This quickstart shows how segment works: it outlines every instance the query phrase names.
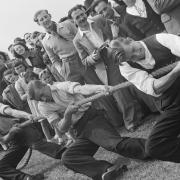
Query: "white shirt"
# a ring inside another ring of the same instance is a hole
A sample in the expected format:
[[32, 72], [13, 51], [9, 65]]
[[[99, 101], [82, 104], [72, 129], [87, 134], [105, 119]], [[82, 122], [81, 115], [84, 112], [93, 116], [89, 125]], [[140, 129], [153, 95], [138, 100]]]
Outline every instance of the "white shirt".
[[94, 30], [93, 31], [92, 24], [95, 22], [90, 19], [87, 19], [88, 23], [89, 23], [89, 27], [90, 27], [89, 31], [84, 31], [79, 28], [78, 29], [81, 36], [82, 38], [85, 34], [90, 42], [91, 40], [91, 42], [95, 48], [99, 48], [104, 42], [97, 34]]
[[[101, 47], [104, 42], [104, 40], [100, 38], [98, 34], [96, 33], [92, 27], [92, 26], [94, 22], [93, 20], [89, 19], [87, 19], [90, 28], [89, 31], [84, 31], [79, 28], [80, 29], [78, 29], [81, 36], [81, 37], [86, 36], [86, 40], [90, 42], [89, 43], [93, 46], [91, 47], [95, 47], [93, 48], [96, 49], [100, 47]], [[105, 66], [103, 62], [100, 62], [95, 65], [96, 68], [95, 71], [97, 74], [97, 75], [102, 82], [107, 85], [108, 83], [107, 75]]]
[[[78, 102], [84, 99], [84, 96], [82, 95], [89, 95], [94, 93], [98, 93], [98, 91], [100, 91], [105, 87], [102, 85], [85, 85], [81, 86], [79, 83], [75, 82], [72, 82], [67, 81], [63, 82], [54, 82], [53, 85], [49, 85], [51, 89], [53, 100], [54, 98], [54, 102], [39, 102], [38, 107], [41, 114], [45, 117], [46, 117], [49, 122], [50, 123], [51, 123], [55, 120], [60, 119], [60, 114], [62, 117], [69, 103], [74, 102]], [[77, 112], [72, 115], [72, 119], [73, 123], [75, 123], [83, 116], [85, 111], [88, 109], [91, 104], [92, 103], [86, 103], [88, 104], [83, 104], [78, 110], [78, 112]]]
[[[131, 67], [128, 63], [124, 62], [119, 67], [120, 70], [122, 75], [129, 81], [133, 83], [137, 88], [145, 93], [156, 97], [160, 96], [160, 94], [157, 95], [154, 91], [153, 86], [155, 79], [149, 74], [145, 71], [135, 68]], [[172, 34], [160, 33], [161, 34], [156, 34], [156, 40], [161, 44], [171, 50], [171, 53], [179, 57], [180, 57], [180, 37]], [[151, 69], [153, 68], [155, 64], [154, 62], [155, 62], [151, 54], [147, 48], [147, 46], [145, 49], [145, 59], [138, 62], [141, 65], [145, 68], [147, 69]], [[143, 45], [146, 46], [146, 45], [144, 43]]]
[[139, 16], [145, 18], [147, 18], [147, 13], [145, 5], [143, 1], [141, 0], [136, 0], [135, 5], [131, 7], [127, 7], [126, 10], [127, 13], [135, 16]]

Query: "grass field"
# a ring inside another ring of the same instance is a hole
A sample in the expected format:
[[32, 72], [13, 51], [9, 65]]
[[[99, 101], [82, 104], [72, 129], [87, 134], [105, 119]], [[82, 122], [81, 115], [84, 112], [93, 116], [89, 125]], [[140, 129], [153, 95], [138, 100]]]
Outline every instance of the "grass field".
[[[172, 180], [180, 180], [180, 164], [178, 164], [167, 162], [158, 161], [148, 162], [143, 162], [131, 160], [131, 163], [128, 167], [129, 170], [122, 176], [117, 179], [120, 180]], [[34, 151], [33, 150], [33, 154], [28, 165], [27, 166], [24, 170], [26, 172], [33, 174], [42, 172], [45, 173], [46, 179], [49, 180], [90, 180], [90, 179], [86, 177], [79, 174], [75, 174], [75, 173], [71, 171], [66, 169], [65, 167], [61, 165], [60, 161], [55, 160], [39, 153], [40, 152]], [[121, 130], [121, 134], [136, 137], [148, 137], [149, 134], [155, 121], [156, 117], [151, 117], [151, 119], [147, 121], [133, 133], [128, 133], [124, 130]], [[105, 150], [101, 148], [100, 148], [98, 152], [96, 154], [96, 158], [101, 159], [105, 159], [111, 162], [116, 158], [118, 157], [118, 156]]]

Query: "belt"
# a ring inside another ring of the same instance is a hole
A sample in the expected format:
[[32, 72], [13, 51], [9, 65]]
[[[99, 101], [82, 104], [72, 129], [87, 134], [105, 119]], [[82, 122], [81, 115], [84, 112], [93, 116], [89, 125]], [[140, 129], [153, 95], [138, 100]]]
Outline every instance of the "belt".
[[76, 58], [78, 56], [77, 52], [76, 54], [71, 55], [67, 57], [61, 57], [62, 62], [69, 62], [75, 60], [75, 56]]

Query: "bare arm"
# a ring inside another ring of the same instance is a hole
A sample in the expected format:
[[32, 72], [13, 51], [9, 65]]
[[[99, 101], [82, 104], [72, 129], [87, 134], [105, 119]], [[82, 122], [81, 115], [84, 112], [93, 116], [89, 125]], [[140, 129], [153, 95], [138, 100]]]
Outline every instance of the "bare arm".
[[4, 113], [13, 117], [20, 118], [21, 118], [30, 119], [28, 118], [32, 115], [23, 111], [18, 110], [10, 108], [11, 107], [7, 107], [4, 111]]
[[171, 72], [164, 76], [160, 78], [155, 80], [154, 83], [154, 87], [153, 87], [155, 92], [157, 93], [155, 94], [160, 94], [165, 92], [167, 89], [171, 87], [171, 86], [180, 75], [180, 63], [177, 64], [177, 65]]
[[98, 93], [106, 93], [108, 90], [108, 86], [102, 85], [92, 85], [90, 84], [82, 85], [76, 82], [75, 82], [65, 81], [67, 82], [62, 82], [58, 84], [55, 85], [58, 87], [58, 88], [63, 90], [71, 94], [75, 94], [90, 95]]

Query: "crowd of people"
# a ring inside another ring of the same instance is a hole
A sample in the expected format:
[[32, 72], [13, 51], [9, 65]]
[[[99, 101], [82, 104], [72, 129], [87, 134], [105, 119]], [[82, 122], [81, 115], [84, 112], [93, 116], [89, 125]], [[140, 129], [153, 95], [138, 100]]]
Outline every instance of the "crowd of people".
[[[0, 51], [0, 139], [1, 151], [5, 151], [0, 159], [0, 177], [6, 180], [44, 180], [44, 174], [31, 175], [18, 170], [17, 166], [29, 148], [31, 148], [56, 159], [61, 159], [62, 164], [73, 171], [87, 176], [95, 180], [114, 180], [122, 173], [127, 170], [127, 163], [117, 160], [115, 164], [102, 160], [98, 160], [93, 157], [100, 147], [123, 156], [128, 159], [151, 160], [155, 159], [180, 163], [180, 141], [179, 137], [180, 131], [180, 103], [179, 88], [180, 64], [178, 60], [180, 56], [180, 0], [116, 0], [109, 2], [105, 0], [85, 0], [83, 5], [79, 4], [69, 9], [66, 17], [61, 18], [58, 22], [54, 22], [49, 11], [45, 9], [35, 12], [33, 22], [42, 27], [42, 32], [35, 31], [25, 33], [23, 37], [16, 37], [8, 49], [13, 58], [9, 58], [8, 53]], [[117, 130], [123, 125], [129, 132], [133, 133], [146, 117], [152, 113], [158, 113], [158, 119], [151, 133], [147, 139], [134, 137], [122, 137]], [[113, 86], [126, 83], [130, 82], [126, 87], [117, 89], [112, 94]], [[95, 98], [97, 94], [101, 94], [100, 98]]]

